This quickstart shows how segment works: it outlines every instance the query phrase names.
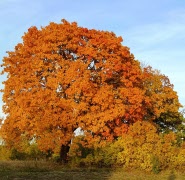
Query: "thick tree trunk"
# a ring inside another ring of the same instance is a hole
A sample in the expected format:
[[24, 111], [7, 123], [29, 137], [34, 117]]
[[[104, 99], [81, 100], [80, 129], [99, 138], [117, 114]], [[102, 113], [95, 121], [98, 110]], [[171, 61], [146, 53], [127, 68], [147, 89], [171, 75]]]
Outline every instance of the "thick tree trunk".
[[70, 145], [69, 147], [70, 143], [69, 141], [67, 145], [62, 145], [60, 151], [60, 161], [63, 163], [67, 163], [68, 161], [68, 155], [70, 147]]

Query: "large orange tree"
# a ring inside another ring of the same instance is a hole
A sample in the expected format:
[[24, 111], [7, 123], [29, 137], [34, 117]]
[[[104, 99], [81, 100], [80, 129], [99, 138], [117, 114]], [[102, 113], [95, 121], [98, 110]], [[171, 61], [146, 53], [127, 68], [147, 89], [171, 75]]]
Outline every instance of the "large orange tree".
[[[3, 97], [4, 105], [3, 110], [6, 115], [6, 119], [2, 125], [1, 131], [6, 144], [10, 146], [18, 146], [22, 138], [26, 138], [30, 141], [35, 140], [41, 150], [46, 151], [50, 150], [56, 152], [61, 152], [61, 158], [65, 161], [68, 146], [76, 128], [80, 127], [86, 132], [91, 132], [92, 137], [100, 140], [107, 140], [111, 141], [126, 132], [129, 125], [139, 120], [153, 120], [153, 117], [148, 118], [151, 110], [156, 112], [154, 102], [159, 103], [154, 95], [155, 89], [148, 86], [155, 76], [150, 75], [151, 72], [145, 71], [141, 68], [140, 64], [130, 52], [128, 47], [122, 45], [122, 38], [116, 36], [113, 32], [102, 31], [80, 27], [74, 22], [70, 23], [63, 19], [61, 24], [51, 23], [47, 26], [40, 29], [33, 27], [29, 28], [22, 38], [23, 42], [16, 45], [15, 50], [11, 52], [8, 52], [8, 56], [3, 58], [3, 73], [7, 74], [7, 79], [4, 83], [5, 87]], [[178, 102], [178, 96], [172, 96], [177, 102], [175, 105], [177, 112], [180, 105]], [[160, 101], [159, 108], [164, 108]], [[155, 116], [160, 117], [160, 113]]]

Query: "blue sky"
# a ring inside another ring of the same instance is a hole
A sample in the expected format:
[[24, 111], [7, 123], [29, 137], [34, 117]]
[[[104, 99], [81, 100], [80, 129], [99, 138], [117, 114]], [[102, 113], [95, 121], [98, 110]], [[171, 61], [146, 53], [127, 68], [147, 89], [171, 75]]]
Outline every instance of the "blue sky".
[[[185, 22], [185, 0], [102, 0], [51, 0], [0, 0], [0, 61], [2, 61], [3, 56], [6, 56], [6, 51], [13, 50], [17, 43], [21, 42], [21, 38], [30, 26], [35, 26], [39, 27], [48, 25], [51, 21], [59, 23], [63, 18], [71, 22], [76, 21], [78, 25], [84, 27], [111, 31], [115, 32], [118, 36], [122, 36], [124, 40], [123, 44], [129, 47], [135, 58], [144, 63], [158, 69], [163, 73], [169, 77], [179, 95], [180, 102], [185, 106]], [[5, 78], [1, 76], [0, 79], [0, 84]], [[0, 106], [3, 104], [0, 100]], [[2, 113], [0, 109], [0, 117]]]

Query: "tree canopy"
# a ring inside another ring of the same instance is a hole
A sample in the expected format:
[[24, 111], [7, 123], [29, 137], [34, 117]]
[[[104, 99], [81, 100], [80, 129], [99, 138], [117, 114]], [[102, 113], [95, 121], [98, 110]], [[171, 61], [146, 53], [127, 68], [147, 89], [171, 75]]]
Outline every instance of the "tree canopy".
[[1, 131], [6, 144], [16, 146], [22, 137], [36, 141], [40, 149], [44, 151], [50, 150], [59, 152], [62, 145], [68, 145], [74, 134], [75, 129], [81, 127], [84, 131], [91, 134], [91, 139], [98, 139], [101, 145], [102, 140], [111, 141], [127, 132], [129, 125], [137, 121], [166, 122], [181, 123], [179, 109], [181, 106], [178, 99], [177, 93], [173, 90], [173, 86], [167, 77], [149, 67], [142, 68], [139, 61], [130, 52], [129, 48], [122, 44], [122, 38], [117, 36], [112, 32], [103, 31], [79, 27], [76, 22], [70, 23], [65, 20], [58, 24], [51, 22], [49, 25], [40, 29], [33, 27], [29, 28], [22, 38], [23, 42], [16, 45], [14, 51], [8, 52], [8, 56], [4, 57], [2, 67], [4, 68], [3, 73], [7, 75], [7, 79], [4, 83], [3, 97], [4, 105], [3, 110], [6, 115], [6, 119], [2, 125]]

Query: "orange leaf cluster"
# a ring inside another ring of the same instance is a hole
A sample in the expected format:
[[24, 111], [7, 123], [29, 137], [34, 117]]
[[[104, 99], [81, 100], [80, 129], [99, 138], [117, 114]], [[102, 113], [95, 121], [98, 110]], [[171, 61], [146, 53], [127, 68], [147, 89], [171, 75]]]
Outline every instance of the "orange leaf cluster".
[[42, 150], [46, 150], [50, 149], [55, 150], [63, 144], [67, 144], [73, 136], [74, 130], [80, 127], [87, 132], [92, 132], [93, 136], [97, 136], [101, 140], [112, 140], [117, 137], [122, 135], [126, 132], [129, 125], [139, 120], [146, 119], [152, 119], [161, 115], [161, 113], [168, 111], [177, 112], [180, 105], [176, 94], [173, 90], [166, 77], [156, 74], [150, 69], [142, 69], [139, 63], [130, 52], [128, 47], [121, 45], [122, 37], [117, 37], [113, 32], [101, 31], [79, 27], [74, 23], [70, 23], [63, 19], [61, 24], [51, 23], [47, 26], [40, 29], [33, 27], [29, 28], [27, 33], [23, 36], [23, 42], [18, 44], [13, 52], [8, 52], [8, 56], [3, 59], [4, 72], [8, 75], [5, 85], [3, 98], [4, 104], [4, 111], [6, 115], [6, 119], [2, 127], [3, 137], [8, 144], [16, 143], [22, 134], [31, 140], [33, 139], [37, 141]]

